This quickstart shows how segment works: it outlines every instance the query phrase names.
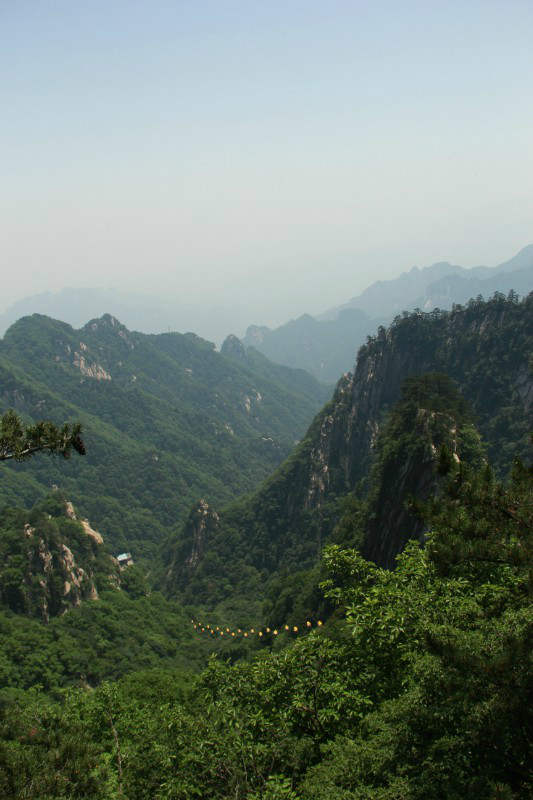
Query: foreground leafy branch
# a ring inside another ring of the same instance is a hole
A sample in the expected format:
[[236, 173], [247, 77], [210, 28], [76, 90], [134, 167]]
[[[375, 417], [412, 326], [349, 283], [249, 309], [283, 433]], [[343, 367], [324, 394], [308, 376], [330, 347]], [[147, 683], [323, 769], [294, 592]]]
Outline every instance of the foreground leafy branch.
[[25, 426], [15, 412], [10, 409], [0, 418], [0, 461], [14, 460], [22, 461], [39, 452], [45, 452], [61, 455], [65, 458], [69, 458], [72, 450], [81, 455], [85, 455], [85, 447], [82, 438], [82, 428], [79, 423], [57, 426], [49, 421], [39, 421], [33, 425]]

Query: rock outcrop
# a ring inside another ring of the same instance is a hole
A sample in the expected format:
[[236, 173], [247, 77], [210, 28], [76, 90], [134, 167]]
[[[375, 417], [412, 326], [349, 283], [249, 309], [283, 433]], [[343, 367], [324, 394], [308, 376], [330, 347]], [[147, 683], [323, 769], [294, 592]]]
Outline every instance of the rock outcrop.
[[181, 587], [191, 579], [198, 565], [202, 560], [209, 545], [211, 537], [218, 527], [220, 519], [218, 514], [211, 509], [205, 500], [200, 499], [190, 512], [184, 527], [180, 546], [167, 572], [167, 581], [169, 585]]
[[221, 354], [243, 360], [246, 356], [246, 349], [242, 342], [233, 334], [229, 334], [221, 346]]
[[8, 606], [12, 611], [39, 618], [46, 622], [52, 617], [60, 615], [87, 600], [98, 600], [96, 573], [109, 577], [109, 585], [118, 585], [118, 569], [105, 551], [101, 535], [91, 527], [87, 520], [78, 521], [74, 507], [56, 491], [42, 506], [25, 515], [16, 509], [8, 510], [0, 526], [0, 604]]

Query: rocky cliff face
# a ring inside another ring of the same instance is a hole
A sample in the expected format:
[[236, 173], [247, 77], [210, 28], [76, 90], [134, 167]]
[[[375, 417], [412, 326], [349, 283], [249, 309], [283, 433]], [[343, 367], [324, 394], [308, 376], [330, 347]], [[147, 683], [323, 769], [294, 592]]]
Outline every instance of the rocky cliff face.
[[352, 489], [367, 475], [380, 427], [390, 407], [399, 400], [403, 382], [411, 376], [429, 373], [445, 373], [453, 379], [473, 412], [478, 427], [488, 445], [489, 461], [503, 471], [509, 468], [514, 452], [527, 453], [527, 439], [533, 400], [533, 374], [529, 363], [533, 352], [533, 294], [520, 303], [512, 303], [503, 298], [485, 303], [478, 302], [451, 312], [415, 313], [398, 318], [387, 331], [383, 328], [360, 349], [354, 373], [341, 378], [332, 402], [315, 422], [308, 464], [306, 506], [320, 506], [331, 492], [341, 492]]
[[485, 451], [463, 398], [452, 381], [445, 375], [436, 373], [409, 378], [404, 382], [401, 399], [390, 412], [380, 430], [375, 450], [376, 454], [368, 483], [369, 487], [363, 506], [363, 513], [359, 513], [356, 521], [359, 525], [360, 547], [366, 557], [382, 566], [393, 567], [396, 557], [410, 539], [422, 539], [425, 533], [425, 524], [412, 508], [411, 501], [426, 501], [438, 491], [442, 473], [447, 470], [448, 464], [465, 462], [475, 467], [481, 467], [485, 462]]
[[64, 613], [70, 608], [78, 606], [85, 600], [98, 600], [98, 594], [95, 575], [99, 572], [106, 573], [111, 580], [117, 582], [118, 569], [113, 560], [104, 552], [102, 536], [90, 527], [88, 520], [78, 521], [72, 505], [61, 498], [51, 497], [42, 506], [28, 514], [16, 509], [6, 510], [0, 528], [0, 553], [2, 557], [0, 568], [0, 603], [7, 606], [13, 611], [37, 617], [45, 621]]
[[[229, 529], [234, 547], [237, 539], [242, 563], [271, 572], [283, 567], [292, 570], [313, 564], [338, 519], [337, 500], [356, 489], [364, 496], [370, 487], [369, 476], [376, 460], [379, 435], [389, 413], [400, 398], [403, 384], [412, 376], [441, 373], [450, 377], [473, 413], [475, 424], [487, 445], [489, 463], [505, 473], [515, 454], [527, 455], [533, 393], [533, 375], [529, 367], [533, 346], [533, 294], [519, 303], [501, 296], [488, 302], [476, 301], [448, 312], [416, 313], [399, 316], [388, 330], [382, 328], [359, 351], [355, 370], [340, 380], [332, 398], [312, 424], [303, 443], [252, 499], [224, 513], [207, 551], [224, 567], [213, 568], [197, 561], [196, 573], [205, 575], [213, 586], [233, 569], [234, 556], [227, 544]], [[395, 471], [396, 488], [428, 494], [434, 482], [434, 444], [428, 436], [425, 452], [397, 454], [399, 460], [387, 468]], [[382, 524], [373, 528], [373, 544], [366, 552], [381, 563], [390, 564], [410, 535], [398, 533], [403, 524], [402, 509], [394, 511], [384, 503]], [[421, 405], [420, 414], [431, 413]], [[449, 426], [452, 432], [455, 423], [450, 417]]]
[[243, 343], [234, 334], [230, 334], [223, 343], [221, 347], [221, 354], [243, 360], [246, 356], [246, 349]]
[[190, 513], [183, 529], [183, 535], [180, 547], [167, 571], [167, 582], [174, 587], [182, 587], [190, 580], [208, 548], [213, 534], [218, 527], [220, 519], [217, 513], [213, 511], [205, 500], [199, 500]]
[[243, 346], [250, 346], [259, 347], [268, 337], [271, 331], [267, 326], [250, 325], [247, 329], [245, 337], [243, 339]]

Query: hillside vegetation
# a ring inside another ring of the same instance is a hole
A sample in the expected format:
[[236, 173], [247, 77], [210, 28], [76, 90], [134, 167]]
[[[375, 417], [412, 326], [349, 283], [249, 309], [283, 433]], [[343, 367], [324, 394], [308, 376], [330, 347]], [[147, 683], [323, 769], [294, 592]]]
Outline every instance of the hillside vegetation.
[[133, 550], [136, 557], [154, 558], [170, 527], [186, 516], [192, 503], [202, 496], [221, 505], [256, 487], [290, 452], [330, 392], [304, 372], [275, 365], [251, 349], [241, 359], [215, 352], [213, 345], [191, 334], [146, 335], [130, 332], [109, 314], [77, 331], [66, 324], [37, 315], [19, 320], [8, 330], [0, 344], [0, 411], [12, 406], [29, 421], [45, 417], [57, 423], [67, 420], [79, 420], [85, 429], [87, 456], [75, 463], [38, 459], [26, 465], [8, 465], [0, 485], [0, 501], [29, 506], [46, 496], [54, 484], [60, 487], [85, 517], [89, 517], [114, 551]]
[[339, 609], [337, 618], [280, 653], [268, 653], [233, 667], [217, 658], [196, 679], [172, 669], [142, 672], [92, 690], [72, 690], [60, 704], [18, 695], [16, 703], [5, 696], [0, 707], [0, 791], [9, 798], [94, 798], [240, 800], [436, 800], [449, 799], [527, 800], [531, 795], [532, 603], [531, 588], [533, 472], [517, 464], [506, 488], [497, 482], [489, 469], [480, 473], [450, 464], [445, 493], [424, 511], [430, 534], [426, 548], [411, 544], [392, 571], [382, 570], [363, 559], [357, 551], [330, 547], [324, 557], [326, 574], [321, 589]]
[[[164, 526], [154, 527], [150, 577], [138, 563], [121, 569], [111, 553], [119, 540], [150, 555], [150, 546], [130, 534], [131, 511], [115, 522], [125, 538], [108, 543], [60, 489], [53, 489], [29, 511], [5, 505], [0, 514], [0, 795], [18, 800], [125, 800], [511, 800], [530, 800], [533, 781], [531, 768], [533, 679], [533, 476], [530, 427], [533, 396], [533, 297], [496, 296], [445, 312], [403, 314], [361, 347], [353, 373], [344, 376], [298, 446], [257, 491], [224, 507], [199, 496], [169, 531], [158, 560], [155, 546]], [[18, 351], [6, 336], [2, 352], [6, 396], [22, 412], [45, 409], [83, 411], [86, 431], [68, 427], [82, 458], [70, 461], [41, 453], [16, 468], [2, 463], [6, 497], [19, 486], [44, 492], [47, 479], [58, 474], [92, 502], [90, 476], [100, 492], [106, 483], [105, 466], [116, 481], [105, 487], [119, 510], [127, 482], [147, 510], [159, 491], [157, 481], [147, 490], [133, 469], [122, 476], [111, 458], [121, 439], [137, 444], [147, 475], [174, 452], [163, 444], [189, 441], [164, 418], [173, 397], [176, 418], [184, 423], [191, 403], [205, 392], [205, 381], [180, 409], [174, 387], [187, 385], [160, 356], [162, 346], [191, 346], [199, 362], [180, 363], [188, 378], [205, 363], [195, 340], [145, 342], [106, 317], [82, 335], [58, 340], [56, 323], [38, 318], [39, 335]], [[230, 336], [220, 355], [208, 349], [208, 375], [217, 369], [242, 391], [246, 368], [259, 357]], [[232, 411], [233, 440], [254, 429], [253, 410], [264, 402], [261, 387], [245, 395], [244, 408]], [[109, 445], [109, 461], [90, 460], [90, 442]], [[212, 447], [215, 466], [230, 463], [235, 451]], [[233, 386], [212, 407], [228, 415]], [[197, 445], [208, 466], [206, 443]], [[137, 402], [143, 414], [132, 419]]]
[[[533, 374], [529, 366], [533, 347], [533, 294], [521, 301], [496, 294], [489, 302], [475, 301], [449, 312], [415, 313], [399, 316], [388, 330], [382, 328], [360, 349], [354, 372], [339, 381], [332, 400], [318, 414], [298, 448], [255, 494], [217, 513], [217, 520], [198, 546], [198, 532], [191, 523], [176, 532], [169, 563], [168, 591], [181, 593], [188, 600], [215, 605], [236, 594], [263, 598], [273, 576], [285, 575], [286, 586], [291, 585], [293, 573], [316, 567], [323, 545], [330, 540], [337, 525], [345, 532], [345, 543], [357, 544], [382, 566], [390, 566], [409, 538], [422, 536], [422, 528], [403, 506], [409, 495], [425, 499], [435, 491], [440, 447], [444, 445], [459, 459], [478, 465], [484, 457], [502, 476], [508, 473], [515, 455], [527, 458], [533, 398]], [[194, 549], [201, 557], [189, 560]]]

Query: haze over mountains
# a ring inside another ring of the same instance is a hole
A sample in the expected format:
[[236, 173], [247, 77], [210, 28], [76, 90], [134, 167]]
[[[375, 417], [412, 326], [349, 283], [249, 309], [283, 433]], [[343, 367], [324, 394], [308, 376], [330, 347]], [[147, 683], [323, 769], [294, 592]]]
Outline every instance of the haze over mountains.
[[1, 3], [0, 251], [4, 275], [0, 305], [0, 800], [533, 800], [533, 47], [533, 0], [424, 2], [295, 0], [274, 3], [101, 0]]
[[[483, 290], [487, 297], [498, 291], [506, 293], [511, 289], [522, 295], [527, 293], [533, 289], [533, 244], [530, 244], [509, 260], [493, 268], [480, 266], [468, 269], [445, 262], [440, 262], [424, 268], [413, 267], [409, 272], [402, 273], [398, 278], [386, 281], [378, 281], [347, 303], [324, 313], [318, 319], [335, 319], [340, 311], [350, 308], [355, 308], [363, 311], [371, 317], [389, 316], [418, 307], [425, 311], [431, 311], [434, 307], [449, 308], [454, 303], [462, 303], [478, 294], [477, 289]], [[454, 287], [452, 291], [444, 292], [443, 287], [449, 283]], [[442, 302], [443, 306], [438, 306], [438, 302]]]
[[528, 245], [510, 260], [492, 268], [483, 266], [467, 269], [443, 261], [421, 269], [415, 267], [392, 280], [375, 282], [357, 296], [345, 303], [315, 316], [305, 314], [274, 329], [253, 323], [252, 313], [241, 305], [237, 293], [233, 307], [206, 307], [200, 303], [195, 306], [170, 298], [129, 293], [114, 289], [90, 288], [65, 288], [59, 291], [30, 296], [18, 301], [0, 315], [0, 336], [20, 317], [38, 313], [66, 322], [78, 329], [88, 320], [109, 313], [118, 318], [129, 329], [145, 333], [192, 332], [220, 346], [229, 333], [239, 335], [246, 329], [242, 340], [246, 346], [253, 346], [273, 361], [293, 367], [303, 368], [325, 383], [332, 384], [353, 365], [358, 346], [382, 324], [388, 324], [398, 312], [419, 307], [426, 311], [436, 307], [446, 309], [480, 295], [489, 298], [496, 290], [506, 294], [511, 289], [523, 296], [533, 289], [533, 245]]
[[[13, 407], [27, 419], [80, 419], [86, 430], [87, 457], [72, 462], [38, 459], [22, 465], [4, 465], [0, 501], [28, 505], [44, 501], [56, 485], [102, 533], [111, 551], [130, 550], [154, 571], [156, 586], [181, 599], [214, 607], [229, 602], [243, 614], [242, 597], [256, 612], [275, 576], [313, 568], [343, 517], [343, 498], [359, 497], [361, 503], [351, 523], [344, 516], [345, 544], [353, 544], [351, 537], [375, 560], [390, 567], [410, 536], [422, 532], [403, 507], [407, 496], [425, 497], [435, 490], [436, 455], [443, 444], [460, 459], [480, 464], [485, 457], [504, 475], [516, 454], [527, 457], [533, 386], [529, 363], [532, 351], [533, 293], [522, 301], [502, 294], [447, 311], [404, 313], [361, 347], [352, 375], [345, 374], [295, 450], [291, 451], [330, 392], [304, 371], [274, 364], [230, 335], [218, 354], [211, 344], [193, 335], [132, 333], [110, 314], [88, 322], [81, 330], [41, 315], [22, 318], [8, 330], [0, 345], [0, 408]], [[339, 317], [361, 312], [346, 308]], [[415, 380], [405, 395], [406, 381]], [[237, 499], [254, 489], [251, 498]]]
[[533, 290], [533, 245], [528, 245], [510, 260], [494, 268], [482, 267], [467, 269], [446, 263], [438, 263], [422, 269], [416, 267], [392, 280], [375, 282], [361, 294], [342, 305], [328, 311], [318, 317], [304, 315], [273, 330], [263, 326], [250, 326], [243, 340], [246, 345], [251, 345], [276, 362], [304, 368], [320, 380], [333, 383], [343, 372], [351, 370], [358, 348], [369, 334], [373, 336], [379, 325], [388, 325], [398, 313], [418, 308], [429, 311], [435, 308], [451, 309], [454, 303], [461, 304], [480, 295], [488, 298], [496, 291], [507, 294], [511, 289], [522, 296]]
[[156, 295], [150, 296], [121, 291], [115, 288], [64, 288], [57, 292], [47, 292], [26, 297], [16, 302], [0, 315], [0, 336], [4, 334], [8, 327], [22, 317], [36, 313], [43, 314], [70, 324], [76, 328], [82, 327], [88, 319], [97, 318], [109, 313], [121, 320], [128, 329], [154, 334], [172, 331], [183, 333], [192, 332], [210, 341], [221, 343], [231, 329], [242, 330], [250, 322], [250, 312], [238, 304], [238, 297], [232, 307], [207, 307], [200, 303], [194, 306]]

